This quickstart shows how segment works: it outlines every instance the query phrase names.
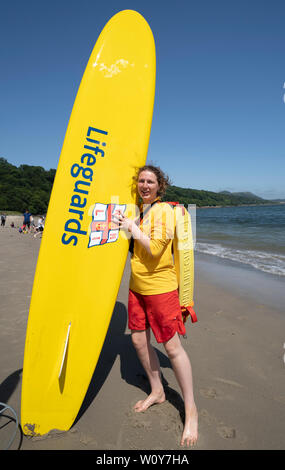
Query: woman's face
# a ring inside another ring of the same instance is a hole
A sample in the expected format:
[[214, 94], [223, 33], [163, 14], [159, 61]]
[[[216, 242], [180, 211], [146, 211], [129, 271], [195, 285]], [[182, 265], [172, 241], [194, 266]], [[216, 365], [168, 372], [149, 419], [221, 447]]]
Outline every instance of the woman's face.
[[150, 204], [154, 201], [157, 196], [157, 193], [159, 189], [159, 186], [156, 175], [152, 172], [147, 170], [140, 172], [138, 179], [138, 192], [143, 201], [144, 204]]

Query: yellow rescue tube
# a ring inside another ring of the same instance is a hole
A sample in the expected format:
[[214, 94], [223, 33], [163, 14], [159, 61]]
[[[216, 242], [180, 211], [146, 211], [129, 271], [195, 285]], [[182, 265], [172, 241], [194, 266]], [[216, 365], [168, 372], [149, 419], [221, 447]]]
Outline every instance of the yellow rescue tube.
[[179, 297], [180, 304], [185, 322], [188, 315], [190, 314], [192, 322], [198, 321], [196, 315], [193, 309], [194, 303], [194, 245], [190, 213], [181, 205], [177, 205], [174, 207], [175, 215], [175, 234], [173, 242], [174, 254], [174, 261], [178, 283]]

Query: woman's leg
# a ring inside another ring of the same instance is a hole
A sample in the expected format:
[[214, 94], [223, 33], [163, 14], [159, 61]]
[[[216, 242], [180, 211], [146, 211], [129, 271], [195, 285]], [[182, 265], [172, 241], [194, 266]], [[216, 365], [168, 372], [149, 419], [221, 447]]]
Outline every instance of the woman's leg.
[[196, 443], [198, 436], [198, 414], [194, 400], [192, 372], [191, 364], [188, 356], [182, 345], [177, 332], [170, 340], [164, 343], [165, 349], [170, 360], [177, 380], [181, 389], [184, 401], [185, 411], [185, 421], [181, 441], [181, 445], [187, 444], [188, 446]]
[[134, 410], [138, 412], [145, 411], [147, 408], [155, 403], [161, 403], [165, 401], [165, 395], [161, 379], [160, 367], [158, 358], [156, 353], [150, 342], [150, 328], [144, 331], [136, 331], [132, 330], [132, 341], [142, 365], [148, 377], [151, 388], [151, 393], [145, 400], [141, 400], [134, 405]]

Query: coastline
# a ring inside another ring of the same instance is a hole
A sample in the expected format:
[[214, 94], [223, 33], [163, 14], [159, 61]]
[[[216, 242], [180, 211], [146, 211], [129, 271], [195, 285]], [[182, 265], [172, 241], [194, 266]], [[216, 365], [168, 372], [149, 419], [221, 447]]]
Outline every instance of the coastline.
[[[195, 309], [199, 320], [196, 324], [186, 323], [187, 339], [182, 339], [182, 344], [190, 356], [193, 372], [195, 399], [199, 413], [199, 439], [196, 449], [283, 449], [285, 441], [284, 434], [285, 410], [284, 375], [284, 344], [285, 318], [281, 287], [276, 277], [208, 255], [196, 254], [195, 287]], [[22, 437], [18, 431], [11, 448], [25, 450], [129, 450], [140, 449], [161, 450], [181, 450], [179, 442], [182, 425], [183, 405], [181, 395], [163, 346], [152, 342], [158, 353], [166, 390], [167, 401], [161, 405], [152, 407], [144, 413], [138, 414], [132, 411], [132, 406], [148, 392], [148, 385], [131, 343], [130, 333], [127, 327], [127, 308], [128, 286], [130, 270], [128, 261], [125, 269], [113, 315], [100, 359], [79, 415], [70, 431], [63, 433], [53, 432], [46, 436], [30, 438]], [[0, 333], [0, 401], [7, 403], [20, 415], [21, 379], [27, 318], [35, 268], [41, 238], [34, 239], [30, 234], [21, 234], [15, 229], [6, 226], [0, 233], [1, 328]], [[3, 431], [0, 435], [0, 449], [5, 437]]]
[[285, 202], [269, 202], [271, 203], [249, 204], [244, 204], [228, 205], [224, 205], [206, 206], [197, 206], [196, 204], [196, 209], [200, 209], [219, 208], [224, 208], [243, 207], [248, 207], [267, 206], [275, 206], [284, 205], [285, 203]]

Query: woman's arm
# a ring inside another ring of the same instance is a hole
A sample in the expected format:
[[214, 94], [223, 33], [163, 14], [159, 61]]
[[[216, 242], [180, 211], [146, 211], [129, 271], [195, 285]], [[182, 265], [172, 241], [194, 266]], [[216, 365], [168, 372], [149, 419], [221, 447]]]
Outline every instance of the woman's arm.
[[151, 240], [147, 235], [143, 233], [139, 226], [136, 224], [135, 220], [131, 220], [126, 217], [121, 213], [117, 213], [113, 218], [113, 221], [119, 225], [119, 228], [130, 232], [133, 238], [137, 240], [145, 249], [148, 253], [148, 254], [152, 255], [151, 249], [150, 248]]
[[148, 254], [155, 258], [161, 256], [167, 245], [174, 236], [174, 212], [167, 206], [163, 206], [156, 217], [156, 222], [152, 225], [150, 238], [140, 228], [139, 223], [139, 219], [133, 220], [129, 219], [119, 212], [115, 215], [114, 222], [118, 224], [120, 228], [127, 230], [131, 233], [132, 237], [138, 241]]

